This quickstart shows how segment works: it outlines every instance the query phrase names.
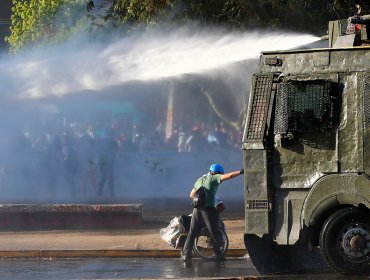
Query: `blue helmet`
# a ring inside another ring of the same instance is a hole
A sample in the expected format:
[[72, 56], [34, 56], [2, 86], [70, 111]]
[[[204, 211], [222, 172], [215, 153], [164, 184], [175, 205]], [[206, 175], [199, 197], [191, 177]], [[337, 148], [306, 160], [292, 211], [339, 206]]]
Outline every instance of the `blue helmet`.
[[219, 164], [213, 164], [210, 166], [210, 170], [209, 171], [213, 173], [224, 174], [224, 168]]

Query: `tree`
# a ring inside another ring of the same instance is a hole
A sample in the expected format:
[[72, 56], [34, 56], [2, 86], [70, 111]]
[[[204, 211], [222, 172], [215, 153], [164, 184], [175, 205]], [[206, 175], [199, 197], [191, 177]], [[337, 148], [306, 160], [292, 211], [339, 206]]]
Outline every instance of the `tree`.
[[352, 15], [355, 3], [359, 3], [364, 11], [368, 11], [369, 5], [365, 0], [354, 1], [348, 0], [326, 0], [322, 1], [308, 0], [162, 0], [13, 0], [14, 5], [12, 18], [11, 35], [5, 39], [10, 45], [10, 50], [14, 52], [39, 41], [60, 41], [65, 39], [76, 29], [81, 28], [82, 22], [88, 20], [89, 30], [93, 33], [97, 29], [103, 28], [110, 30], [115, 27], [125, 30], [140, 28], [149, 28], [155, 26], [160, 26], [162, 22], [181, 25], [191, 23], [201, 25], [220, 25], [224, 27], [241, 30], [254, 28], [273, 29], [279, 29], [295, 31], [313, 32], [321, 35], [326, 30], [328, 20], [347, 18]]
[[79, 27], [79, 23], [84, 19], [84, 0], [13, 0], [12, 17], [11, 15], [12, 24], [10, 28], [11, 34], [4, 39], [9, 43], [11, 52], [16, 52], [27, 46], [29, 46], [36, 42], [58, 42], [67, 38], [72, 31]]
[[145, 25], [157, 25], [163, 21], [178, 24], [182, 24], [192, 22], [196, 22], [201, 25], [217, 24], [236, 29], [265, 28], [270, 28], [321, 33], [326, 29], [328, 21], [336, 19], [347, 18], [353, 14], [354, 7], [355, 3], [359, 3], [367, 12], [369, 4], [363, 0], [356, 1], [346, 0], [325, 0], [327, 1], [301, 0], [156, 0], [102, 0], [104, 8], [104, 20], [127, 24], [133, 28]]

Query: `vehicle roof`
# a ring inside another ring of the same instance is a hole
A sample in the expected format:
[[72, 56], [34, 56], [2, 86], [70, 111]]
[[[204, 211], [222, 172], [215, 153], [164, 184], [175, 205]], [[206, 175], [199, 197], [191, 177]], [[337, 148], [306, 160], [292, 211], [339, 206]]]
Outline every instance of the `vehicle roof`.
[[262, 51], [261, 54], [264, 55], [280, 54], [299, 53], [315, 52], [330, 51], [339, 51], [337, 50], [347, 51], [363, 49], [370, 49], [370, 45], [365, 45], [367, 46], [346, 47], [334, 48], [318, 48], [304, 49], [286, 50], [266, 51]]

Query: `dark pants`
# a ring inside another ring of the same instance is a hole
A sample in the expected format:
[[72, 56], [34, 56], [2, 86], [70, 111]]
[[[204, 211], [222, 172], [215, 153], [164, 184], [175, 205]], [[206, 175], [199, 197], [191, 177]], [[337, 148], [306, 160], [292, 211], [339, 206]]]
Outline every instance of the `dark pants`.
[[98, 194], [101, 195], [102, 195], [104, 186], [106, 181], [108, 180], [108, 184], [110, 196], [114, 197], [114, 161], [108, 161], [106, 162], [105, 162], [100, 165], [101, 177], [99, 184]]
[[207, 208], [209, 207], [200, 209], [194, 208], [191, 220], [190, 227], [188, 234], [182, 253], [186, 259], [190, 259], [192, 254], [192, 249], [194, 244], [195, 238], [200, 232], [203, 227], [206, 226], [209, 232], [211, 239], [212, 246], [215, 252], [215, 256], [221, 256], [220, 244], [219, 240], [218, 231], [218, 223], [219, 217], [216, 208]]

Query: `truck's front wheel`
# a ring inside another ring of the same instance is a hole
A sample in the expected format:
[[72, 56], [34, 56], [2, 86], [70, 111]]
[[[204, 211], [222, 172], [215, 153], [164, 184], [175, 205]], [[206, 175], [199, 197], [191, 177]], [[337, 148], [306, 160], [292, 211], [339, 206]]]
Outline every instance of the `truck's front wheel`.
[[348, 207], [337, 211], [326, 220], [320, 234], [320, 250], [324, 258], [331, 267], [337, 272], [347, 274], [362, 274], [370, 272], [370, 217], [369, 213], [353, 207]]

